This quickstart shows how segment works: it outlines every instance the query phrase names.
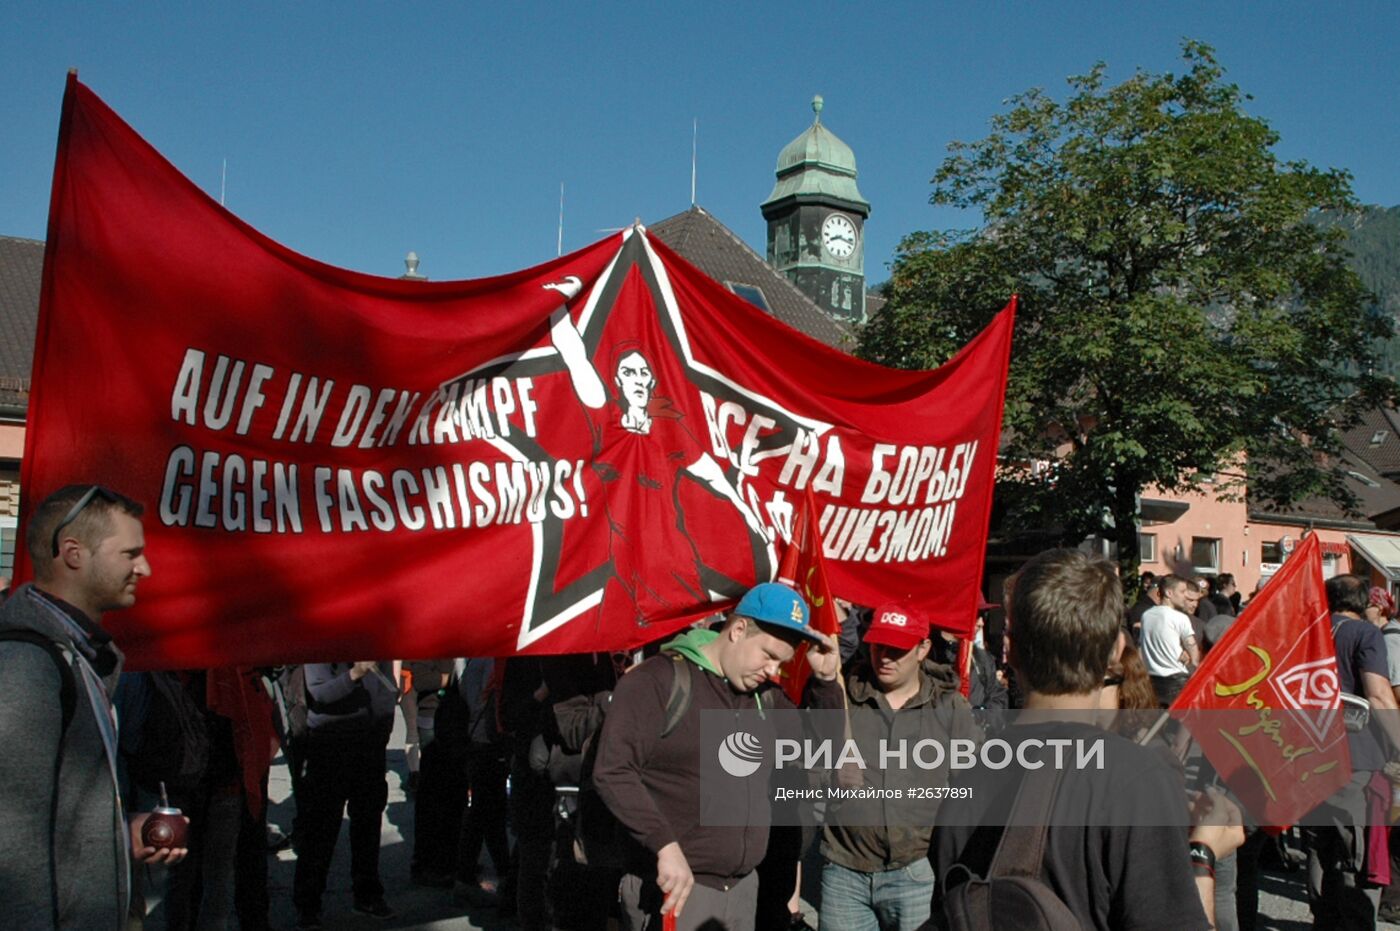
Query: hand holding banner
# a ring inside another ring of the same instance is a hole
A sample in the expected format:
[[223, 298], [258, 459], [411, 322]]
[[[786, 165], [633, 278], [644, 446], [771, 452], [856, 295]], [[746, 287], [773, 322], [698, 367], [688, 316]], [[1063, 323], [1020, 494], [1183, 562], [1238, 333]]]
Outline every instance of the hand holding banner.
[[[839, 637], [842, 621], [840, 609], [830, 589], [820, 539], [816, 533], [815, 508], [810, 492], [804, 497], [793, 525], [792, 538], [784, 554], [777, 576], [777, 580], [796, 589], [808, 603], [811, 616], [811, 626], [819, 633]], [[812, 671], [807, 659], [808, 644], [798, 644], [794, 657], [782, 666], [779, 676], [784, 691], [795, 705], [800, 705], [803, 691]]]

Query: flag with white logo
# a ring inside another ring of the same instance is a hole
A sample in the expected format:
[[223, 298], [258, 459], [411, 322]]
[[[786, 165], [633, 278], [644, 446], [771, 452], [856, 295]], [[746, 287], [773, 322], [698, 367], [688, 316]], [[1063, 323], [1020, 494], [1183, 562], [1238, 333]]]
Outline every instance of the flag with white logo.
[[1204, 659], [1170, 710], [1182, 718], [1227, 786], [1242, 800], [1260, 824], [1290, 826], [1349, 781], [1352, 771], [1341, 706], [1337, 661], [1321, 566], [1321, 552], [1317, 534], [1309, 534]]

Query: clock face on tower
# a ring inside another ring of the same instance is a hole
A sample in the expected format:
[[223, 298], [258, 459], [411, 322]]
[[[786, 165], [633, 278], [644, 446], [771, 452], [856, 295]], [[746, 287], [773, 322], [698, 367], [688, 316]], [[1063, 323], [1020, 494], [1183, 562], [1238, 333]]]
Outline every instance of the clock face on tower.
[[834, 213], [827, 216], [821, 227], [821, 239], [823, 247], [829, 254], [838, 259], [848, 259], [855, 251], [857, 232], [855, 226], [849, 218], [838, 213]]

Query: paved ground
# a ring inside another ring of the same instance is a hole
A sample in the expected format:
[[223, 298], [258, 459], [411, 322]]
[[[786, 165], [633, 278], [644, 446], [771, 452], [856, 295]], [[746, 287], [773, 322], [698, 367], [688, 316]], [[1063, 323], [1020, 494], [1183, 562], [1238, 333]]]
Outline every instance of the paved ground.
[[[390, 745], [389, 803], [382, 836], [381, 872], [390, 904], [400, 913], [398, 918], [383, 923], [350, 912], [348, 836], [342, 831], [324, 903], [323, 917], [327, 928], [351, 931], [428, 929], [439, 931], [506, 931], [517, 926], [496, 917], [494, 909], [467, 910], [452, 903], [449, 890], [417, 888], [408, 882], [412, 832], [412, 803], [406, 798], [402, 784], [406, 771], [401, 720]], [[1260, 928], [1276, 931], [1303, 931], [1311, 927], [1301, 873], [1263, 873], [1260, 910], [1266, 917]], [[295, 856], [286, 850], [270, 862], [273, 928], [291, 928], [295, 920], [290, 898]], [[271, 821], [285, 830], [290, 827], [292, 811], [287, 773], [279, 758], [271, 776]], [[1400, 925], [1380, 924], [1381, 929], [1400, 929]], [[152, 921], [153, 928], [162, 927], [160, 921]]]

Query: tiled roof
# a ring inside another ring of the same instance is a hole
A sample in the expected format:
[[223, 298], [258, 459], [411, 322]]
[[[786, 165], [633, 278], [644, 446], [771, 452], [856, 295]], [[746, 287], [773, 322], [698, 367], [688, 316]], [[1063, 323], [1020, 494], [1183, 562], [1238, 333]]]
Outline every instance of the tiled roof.
[[27, 405], [37, 318], [44, 249], [43, 241], [4, 236], [0, 236], [0, 412], [9, 410], [23, 411]]
[[841, 323], [821, 309], [783, 275], [775, 270], [736, 235], [699, 206], [647, 226], [647, 230], [712, 278], [726, 285], [748, 285], [761, 289], [769, 314], [790, 326], [824, 343], [847, 352], [855, 349], [855, 336]]
[[1376, 526], [1376, 519], [1400, 508], [1400, 485], [1384, 476], [1376, 469], [1359, 457], [1344, 453], [1342, 457], [1342, 465], [1348, 472], [1345, 482], [1348, 488], [1357, 498], [1360, 515], [1349, 515], [1331, 499], [1319, 498], [1305, 499], [1285, 509], [1277, 509], [1251, 500], [1248, 507], [1250, 519], [1275, 518], [1292, 522], [1316, 521], [1349, 525], [1359, 529], [1368, 529]]
[[1400, 475], [1400, 413], [1393, 409], [1378, 407], [1367, 412], [1360, 423], [1345, 434], [1342, 440], [1347, 448], [1381, 474], [1386, 475]]

